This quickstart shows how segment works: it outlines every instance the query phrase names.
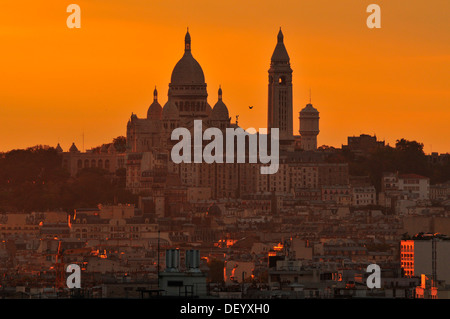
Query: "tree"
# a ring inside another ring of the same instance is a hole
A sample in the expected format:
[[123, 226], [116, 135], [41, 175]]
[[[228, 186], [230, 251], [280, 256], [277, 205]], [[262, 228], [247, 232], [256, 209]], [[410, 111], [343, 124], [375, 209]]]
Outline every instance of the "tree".
[[122, 136], [120, 136], [118, 137], [113, 139], [113, 143], [115, 148], [116, 148], [117, 152], [122, 153], [126, 152], [126, 148], [127, 142], [126, 137]]
[[415, 141], [410, 141], [403, 139], [399, 139], [401, 140], [397, 140], [395, 148], [396, 158], [396, 164], [399, 172], [404, 173], [415, 173], [428, 176], [429, 172], [427, 165], [427, 160], [423, 150], [423, 144]]

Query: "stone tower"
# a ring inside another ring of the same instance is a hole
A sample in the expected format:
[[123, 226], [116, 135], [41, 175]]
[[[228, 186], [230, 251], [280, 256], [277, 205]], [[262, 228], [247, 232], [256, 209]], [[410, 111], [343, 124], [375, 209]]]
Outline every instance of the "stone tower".
[[299, 113], [300, 127], [299, 132], [301, 136], [301, 149], [310, 151], [311, 150], [317, 150], [317, 136], [319, 133], [319, 113], [317, 109], [315, 109], [311, 103], [308, 103], [305, 108], [302, 109]]
[[280, 147], [292, 144], [294, 139], [293, 136], [293, 105], [292, 82], [292, 70], [290, 66], [290, 59], [284, 44], [283, 41], [283, 34], [280, 28], [277, 38], [277, 44], [271, 58], [271, 62], [269, 71], [268, 98], [268, 129], [275, 128], [279, 128], [280, 143]]

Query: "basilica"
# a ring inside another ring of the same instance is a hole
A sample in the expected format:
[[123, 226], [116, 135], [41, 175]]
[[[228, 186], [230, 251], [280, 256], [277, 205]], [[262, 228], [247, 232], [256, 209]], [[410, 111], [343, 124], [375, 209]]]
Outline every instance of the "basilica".
[[175, 128], [185, 128], [194, 133], [194, 121], [201, 120], [203, 132], [209, 128], [217, 128], [223, 131], [229, 128], [239, 128], [237, 121], [233, 123], [221, 88], [217, 88], [217, 95], [213, 107], [208, 102], [207, 86], [202, 68], [193, 55], [190, 34], [186, 33], [184, 41], [184, 53], [173, 69], [165, 103], [161, 103], [157, 89], [154, 89], [153, 101], [149, 107], [146, 116], [142, 118], [133, 113], [127, 123], [125, 148], [118, 152], [112, 143], [81, 153], [74, 143], [69, 151], [65, 153], [59, 146], [58, 151], [63, 154], [63, 166], [75, 177], [82, 169], [94, 167], [104, 169], [114, 176], [119, 170], [126, 171], [126, 188], [139, 196], [139, 207], [160, 217], [174, 216], [182, 211], [191, 202], [226, 201], [235, 199], [248, 200], [266, 200], [295, 198], [308, 201], [321, 199], [323, 190], [336, 185], [348, 185], [348, 164], [330, 163], [326, 160], [327, 152], [317, 149], [317, 137], [319, 133], [319, 112], [310, 102], [298, 112], [299, 128], [299, 135], [293, 134], [293, 85], [290, 58], [284, 42], [284, 36], [280, 28], [268, 71], [268, 83], [267, 128], [269, 132], [278, 127], [279, 143], [278, 169], [275, 174], [261, 174], [261, 167], [269, 165], [263, 163], [237, 162], [211, 163], [183, 162], [176, 164], [171, 159], [171, 149], [180, 141], [170, 139]]
[[[237, 123], [233, 123], [223, 97], [222, 89], [218, 88], [217, 99], [212, 108], [208, 101], [207, 86], [204, 73], [201, 66], [193, 55], [189, 30], [185, 35], [183, 56], [176, 64], [172, 72], [167, 94], [168, 98], [163, 107], [158, 96], [158, 90], [154, 89], [153, 100], [144, 119], [132, 114], [127, 124], [127, 152], [125, 165], [127, 172], [127, 188], [137, 194], [150, 194], [154, 198], [158, 196], [158, 192], [164, 192], [161, 196], [167, 199], [167, 191], [179, 187], [180, 191], [186, 189], [188, 198], [202, 199], [219, 198], [234, 198], [249, 194], [279, 191], [288, 192], [300, 185], [298, 181], [286, 182], [286, 175], [306, 174], [306, 168], [299, 173], [292, 174], [293, 162], [310, 162], [312, 156], [298, 151], [314, 151], [317, 147], [317, 136], [319, 132], [319, 113], [310, 103], [299, 113], [300, 127], [299, 135], [293, 135], [293, 99], [292, 70], [290, 64], [290, 58], [284, 43], [284, 36], [280, 28], [277, 37], [277, 42], [271, 58], [268, 73], [268, 90], [267, 129], [278, 128], [280, 149], [281, 171], [269, 177], [259, 174], [261, 164], [201, 163], [186, 163], [174, 164], [170, 159], [170, 150], [176, 142], [171, 140], [171, 133], [175, 128], [182, 127], [193, 130], [194, 120], [202, 120], [203, 130], [213, 126], [222, 130], [239, 127]], [[304, 187], [314, 187], [318, 176], [316, 171], [308, 180], [302, 180]], [[307, 170], [318, 170], [315, 165]]]
[[[170, 138], [171, 132], [178, 127], [192, 128], [194, 119], [201, 119], [205, 129], [209, 127], [215, 127], [223, 130], [229, 127], [236, 127], [238, 123], [231, 123], [231, 118], [227, 107], [223, 100], [222, 89], [218, 89], [217, 100], [213, 107], [208, 103], [207, 86], [202, 68], [192, 54], [191, 37], [188, 30], [185, 37], [184, 46], [184, 53], [173, 69], [168, 90], [168, 99], [162, 108], [158, 98], [157, 88], [154, 89], [154, 99], [148, 110], [146, 118], [138, 118], [137, 114], [132, 114], [127, 125], [127, 136], [128, 150], [133, 153], [151, 151], [157, 149], [166, 149], [171, 146]], [[280, 28], [277, 38], [277, 43], [271, 58], [269, 73], [268, 96], [267, 129], [279, 128], [280, 142], [282, 148], [293, 150], [295, 147], [313, 151], [317, 146], [317, 136], [319, 132], [319, 113], [310, 103], [300, 113], [300, 136], [293, 136], [293, 108], [292, 75], [293, 71], [290, 66], [290, 59], [284, 43], [284, 37]], [[305, 141], [302, 148], [301, 143], [302, 136]]]
[[218, 89], [217, 101], [212, 108], [207, 99], [208, 95], [207, 90], [207, 86], [202, 68], [192, 54], [191, 47], [191, 38], [188, 31], [185, 36], [184, 53], [182, 57], [175, 66], [172, 73], [168, 91], [168, 99], [162, 108], [158, 100], [158, 93], [156, 87], [154, 90], [154, 99], [148, 110], [146, 118], [139, 118], [133, 113], [127, 125], [127, 136], [128, 150], [131, 152], [146, 152], [158, 149], [165, 149], [171, 145], [170, 140], [171, 132], [178, 127], [192, 128], [194, 119], [201, 119], [205, 128], [210, 127], [216, 127], [222, 130], [231, 126], [228, 108], [223, 101], [222, 96], [222, 88]]

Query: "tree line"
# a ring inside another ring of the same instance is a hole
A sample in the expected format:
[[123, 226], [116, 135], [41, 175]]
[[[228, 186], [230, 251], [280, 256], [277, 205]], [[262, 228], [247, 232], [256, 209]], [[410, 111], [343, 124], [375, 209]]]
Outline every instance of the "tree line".
[[72, 211], [77, 208], [84, 207], [95, 207], [99, 204], [130, 203], [137, 204], [137, 198], [125, 189], [125, 174], [122, 169], [111, 175], [108, 171], [98, 168], [83, 169], [76, 177], [72, 177], [62, 166], [62, 155], [54, 148], [46, 146], [36, 146], [31, 148], [20, 150], [14, 150], [0, 155], [0, 212], [8, 212], [21, 211], [25, 212], [54, 210], [55, 211]]
[[335, 153], [328, 158], [329, 161], [338, 162], [347, 162], [349, 165], [349, 174], [355, 176], [369, 176], [371, 182], [379, 192], [381, 188], [381, 180], [384, 172], [397, 172], [400, 174], [408, 174], [412, 173], [424, 176], [430, 178], [430, 184], [436, 184], [450, 181], [450, 159], [448, 158], [442, 162], [434, 163], [428, 158], [423, 149], [424, 145], [416, 141], [410, 141], [402, 138], [396, 141], [395, 147], [387, 145], [383, 146], [379, 146], [369, 151], [369, 153], [359, 156], [350, 150], [346, 149]]
[[[62, 166], [62, 155], [54, 148], [46, 146], [37, 146], [21, 150], [13, 150], [6, 153], [0, 154], [0, 212], [23, 211], [27, 212], [52, 210], [71, 211], [76, 208], [87, 207], [95, 207], [100, 203], [104, 204], [125, 203], [137, 204], [138, 198], [125, 189], [125, 183], [126, 173], [125, 169], [120, 169], [112, 176], [108, 171], [98, 168], [91, 168], [83, 169], [76, 177], [72, 177]], [[429, 177], [431, 184], [441, 183], [450, 181], [450, 159], [440, 163], [433, 163], [428, 160], [423, 150], [423, 144], [417, 142], [401, 139], [396, 142], [395, 147], [387, 146], [378, 147], [363, 156], [358, 156], [348, 150], [333, 149], [328, 161], [333, 162], [345, 162], [349, 164], [349, 174], [355, 176], [368, 176], [378, 192], [381, 188], [381, 180], [383, 172], [413, 173]], [[113, 140], [117, 150], [123, 153], [126, 149], [126, 138], [120, 137]]]

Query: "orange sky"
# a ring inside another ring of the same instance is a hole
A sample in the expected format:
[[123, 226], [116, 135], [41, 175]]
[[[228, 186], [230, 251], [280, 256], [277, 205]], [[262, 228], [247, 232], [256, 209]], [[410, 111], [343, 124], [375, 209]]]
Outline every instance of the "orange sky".
[[[446, 0], [357, 0], [295, 0], [279, 1], [257, 0], [223, 1], [195, 0], [48, 0], [44, 2], [27, 0], [4, 0], [0, 12], [0, 151], [42, 144], [55, 146], [59, 142], [66, 151], [73, 141], [82, 149], [82, 136], [84, 131], [86, 149], [111, 141], [114, 137], [126, 134], [126, 124], [132, 112], [143, 118], [152, 100], [152, 92], [155, 85], [159, 88], [161, 105], [166, 102], [168, 85], [173, 67], [183, 54], [184, 36], [188, 25], [191, 34], [193, 55], [204, 69], [211, 107], [217, 100], [217, 88], [222, 85], [224, 100], [233, 119], [238, 113], [240, 127], [267, 127], [267, 73], [278, 30], [281, 25], [294, 72], [294, 132], [298, 133], [298, 113], [309, 100], [309, 89], [312, 88], [312, 102], [321, 115], [318, 143], [339, 147], [347, 142], [347, 137], [363, 133], [374, 134], [392, 145], [398, 137], [424, 142], [426, 152], [450, 152], [450, 1]], [[366, 6], [374, 2], [381, 6], [382, 29], [371, 30], [366, 27]], [[68, 29], [66, 8], [71, 2], [81, 6], [81, 29]]]

